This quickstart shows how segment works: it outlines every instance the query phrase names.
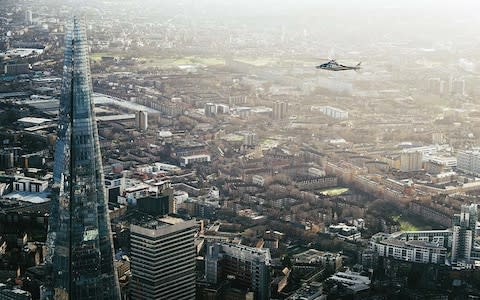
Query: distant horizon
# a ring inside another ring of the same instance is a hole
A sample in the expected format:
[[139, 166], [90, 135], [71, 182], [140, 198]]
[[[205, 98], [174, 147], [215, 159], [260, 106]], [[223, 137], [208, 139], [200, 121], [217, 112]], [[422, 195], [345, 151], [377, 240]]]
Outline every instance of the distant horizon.
[[[214, 0], [183, 0], [179, 1], [169, 0], [165, 1], [151, 0], [141, 1], [131, 0], [108, 0], [102, 1], [84, 0], [83, 10], [90, 14], [99, 9], [106, 9], [113, 14], [116, 9], [114, 5], [116, 1], [127, 6], [133, 6], [138, 13], [145, 18], [161, 23], [173, 19], [183, 20], [185, 22], [207, 21], [228, 24], [232, 23], [249, 25], [250, 30], [261, 30], [267, 28], [283, 27], [287, 29], [304, 30], [312, 34], [312, 38], [320, 38], [326, 35], [334, 36], [339, 39], [352, 39], [356, 42], [363, 37], [367, 41], [396, 40], [419, 40], [431, 42], [440, 41], [460, 41], [464, 39], [471, 39], [480, 42], [480, 20], [476, 14], [480, 9], [480, 2], [470, 0], [450, 1], [419, 0], [393, 1], [369, 0], [365, 1], [351, 0], [336, 1], [332, 0], [318, 1], [311, 0], [287, 1], [261, 0], [230, 1]], [[57, 4], [77, 5], [79, 1], [67, 0], [50, 0]], [[92, 11], [87, 5], [97, 8]], [[129, 13], [122, 8], [121, 13]], [[316, 36], [316, 32], [323, 33]]]

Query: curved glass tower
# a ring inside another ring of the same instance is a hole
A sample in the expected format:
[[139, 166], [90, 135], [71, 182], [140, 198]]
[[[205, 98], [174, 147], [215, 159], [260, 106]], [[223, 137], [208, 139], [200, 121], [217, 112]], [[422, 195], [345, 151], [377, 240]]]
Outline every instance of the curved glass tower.
[[98, 135], [92, 100], [92, 91], [87, 42], [84, 23], [76, 18], [69, 26], [65, 42], [65, 53], [57, 139], [55, 151], [54, 176], [54, 190], [49, 225], [48, 243], [50, 251], [46, 261], [52, 266], [54, 299], [73, 299], [77, 300], [88, 299], [120, 299], [119, 285], [113, 259], [113, 249], [110, 224], [104, 186], [104, 179]]

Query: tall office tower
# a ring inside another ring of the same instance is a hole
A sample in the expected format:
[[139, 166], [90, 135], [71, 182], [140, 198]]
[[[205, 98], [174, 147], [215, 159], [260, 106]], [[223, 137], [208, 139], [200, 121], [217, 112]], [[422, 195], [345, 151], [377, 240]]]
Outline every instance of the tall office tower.
[[25, 10], [25, 21], [24, 19], [25, 24], [30, 25], [33, 23], [32, 11], [31, 10], [27, 10], [26, 12]]
[[270, 272], [271, 258], [269, 249], [262, 249], [234, 244], [218, 242], [214, 243], [207, 245], [207, 252], [205, 258], [205, 269], [206, 281], [210, 284], [217, 285], [226, 280], [231, 279], [239, 286], [247, 290], [255, 292], [255, 299], [263, 300], [270, 299]]
[[137, 111], [136, 114], [136, 120], [135, 118], [137, 128], [141, 130], [147, 130], [148, 128], [148, 113], [145, 111]]
[[53, 195], [47, 242], [50, 250], [47, 259], [52, 268], [52, 287], [55, 299], [120, 299], [117, 275], [113, 261], [113, 247], [105, 191], [103, 170], [97, 129], [92, 100], [92, 90], [88, 56], [88, 49], [84, 23], [75, 17], [66, 35], [66, 45], [64, 62], [62, 88], [56, 146], [55, 151]]
[[275, 120], [282, 120], [282, 119], [286, 118], [288, 110], [288, 103], [281, 101], [276, 101], [273, 103], [272, 112], [272, 118]]
[[287, 117], [288, 109], [288, 103], [286, 102], [281, 102], [280, 105], [280, 117], [281, 119], [285, 119]]
[[462, 205], [460, 214], [456, 214], [453, 219], [453, 230], [452, 253], [452, 263], [465, 263], [469, 264], [471, 260], [471, 255], [472, 249], [474, 245], [476, 225], [478, 219], [477, 204], [472, 204], [470, 205]]
[[273, 120], [279, 120], [280, 118], [280, 103], [279, 101], [275, 101], [273, 104], [272, 111], [272, 116]]
[[196, 286], [195, 263], [195, 249], [194, 240], [198, 225], [195, 220], [186, 221], [178, 218], [168, 217], [153, 218], [153, 217], [136, 224], [132, 224], [130, 229], [131, 249], [131, 267], [132, 277], [130, 282], [131, 286], [131, 300], [166, 299], [186, 300], [195, 299]]

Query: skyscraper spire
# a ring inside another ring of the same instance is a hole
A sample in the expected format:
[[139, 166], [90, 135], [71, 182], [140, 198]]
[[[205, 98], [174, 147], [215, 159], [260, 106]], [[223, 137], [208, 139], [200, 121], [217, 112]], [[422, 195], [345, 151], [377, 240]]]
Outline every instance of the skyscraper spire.
[[110, 225], [105, 194], [103, 169], [92, 99], [92, 90], [88, 56], [88, 49], [84, 22], [75, 17], [66, 35], [65, 52], [57, 141], [55, 152], [54, 177], [54, 193], [49, 225], [48, 243], [50, 247], [50, 253], [47, 262], [51, 263], [53, 272], [53, 287], [56, 299], [120, 299], [117, 275], [113, 261], [113, 250]]

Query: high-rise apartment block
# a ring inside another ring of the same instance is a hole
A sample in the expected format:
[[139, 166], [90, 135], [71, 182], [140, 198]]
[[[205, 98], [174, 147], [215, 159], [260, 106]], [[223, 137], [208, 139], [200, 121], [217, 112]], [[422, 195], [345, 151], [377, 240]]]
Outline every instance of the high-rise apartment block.
[[453, 219], [453, 228], [452, 257], [452, 263], [470, 263], [471, 259], [472, 250], [474, 245], [475, 237], [476, 225], [478, 218], [478, 212], [476, 203], [469, 205], [462, 205], [460, 214], [456, 214]]
[[144, 131], [148, 129], [148, 113], [145, 111], [137, 111], [135, 117], [136, 115], [135, 121], [136, 119], [136, 124], [137, 128]]
[[187, 300], [194, 299], [196, 290], [195, 260], [196, 254], [194, 240], [198, 225], [197, 221], [193, 220], [186, 221], [178, 218], [168, 217], [153, 218], [147, 217], [147, 219], [131, 226], [131, 270], [132, 274], [131, 283], [131, 300], [160, 299], [183, 299]]
[[422, 152], [418, 151], [419, 152], [405, 152], [401, 153], [400, 158], [400, 171], [405, 172], [421, 171], [423, 164], [423, 156]]
[[53, 193], [48, 236], [47, 240], [50, 252], [47, 261], [52, 268], [54, 299], [120, 299], [117, 273], [114, 267], [112, 237], [104, 183], [104, 177], [96, 122], [93, 108], [91, 79], [88, 56], [88, 47], [84, 22], [74, 19], [65, 37], [65, 53], [58, 128], [55, 152]]
[[25, 18], [24, 23], [27, 25], [31, 25], [33, 23], [33, 19], [32, 12], [31, 10], [26, 10], [25, 13]]
[[473, 175], [478, 176], [480, 175], [480, 152], [478, 151], [459, 151], [457, 155], [457, 169], [462, 171]]
[[273, 120], [281, 120], [286, 118], [287, 116], [288, 108], [288, 104], [287, 102], [279, 101], [275, 101], [273, 104], [272, 112], [272, 116]]
[[243, 145], [248, 146], [254, 146], [257, 142], [257, 137], [256, 133], [247, 131], [248, 132], [243, 132], [244, 141], [243, 139]]
[[270, 272], [271, 258], [269, 249], [261, 249], [242, 245], [218, 242], [207, 245], [207, 252], [205, 258], [205, 273], [207, 282], [214, 285], [218, 284], [228, 279], [235, 281], [237, 285], [254, 292], [255, 298], [261, 300], [270, 299]]
[[480, 249], [475, 242], [476, 232], [476, 226], [478, 219], [478, 204], [471, 204], [469, 205], [462, 205], [460, 214], [455, 214], [453, 218], [453, 225], [451, 229], [442, 230], [414, 231], [397, 232], [392, 234], [380, 233], [373, 235], [370, 241], [370, 250], [374, 251], [377, 255], [410, 262], [421, 263], [447, 264], [457, 269], [465, 268], [469, 269], [478, 266], [480, 259]]

